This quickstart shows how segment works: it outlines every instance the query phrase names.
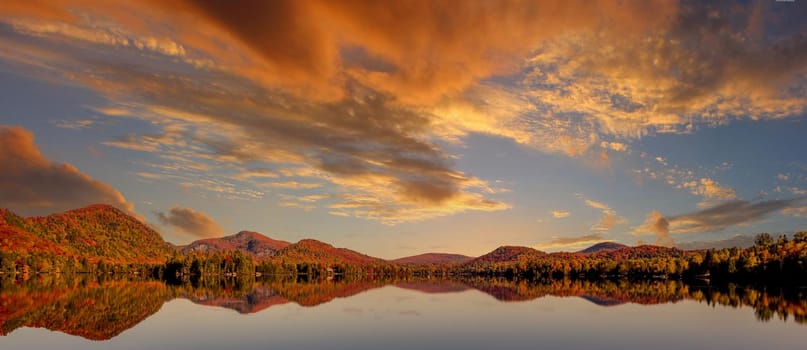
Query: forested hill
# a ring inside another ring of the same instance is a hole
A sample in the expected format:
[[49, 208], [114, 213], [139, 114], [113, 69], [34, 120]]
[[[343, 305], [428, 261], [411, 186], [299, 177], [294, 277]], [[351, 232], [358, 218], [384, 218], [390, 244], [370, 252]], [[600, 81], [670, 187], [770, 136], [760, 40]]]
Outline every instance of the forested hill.
[[0, 248], [4, 259], [28, 259], [40, 256], [63, 260], [96, 262], [101, 258], [110, 263], [163, 263], [174, 251], [173, 246], [163, 240], [159, 233], [135, 218], [114, 207], [106, 205], [94, 205], [83, 208], [42, 217], [22, 217], [6, 209], [0, 209]]
[[184, 254], [197, 253], [203, 253], [212, 254], [238, 250], [247, 253], [257, 260], [265, 260], [270, 258], [276, 254], [278, 250], [283, 249], [291, 244], [285, 241], [272, 239], [258, 232], [246, 231], [242, 231], [234, 235], [217, 238], [209, 238], [195, 241], [185, 246], [178, 247]]

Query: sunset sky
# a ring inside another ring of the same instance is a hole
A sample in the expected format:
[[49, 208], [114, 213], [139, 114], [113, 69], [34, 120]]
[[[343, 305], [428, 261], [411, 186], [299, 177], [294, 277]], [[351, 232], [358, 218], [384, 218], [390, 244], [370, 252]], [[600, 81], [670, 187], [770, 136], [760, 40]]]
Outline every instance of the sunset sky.
[[548, 251], [575, 250], [603, 240], [669, 245], [698, 241], [717, 241], [760, 232], [787, 233], [807, 228], [807, 3], [803, 0], [721, 3], [654, 1], [262, 1], [128, 1], [9, 1], [0, 2], [0, 205], [23, 215], [45, 215], [97, 203], [113, 204], [155, 226], [168, 241], [178, 244], [250, 229], [287, 242], [310, 237], [386, 259], [434, 251], [481, 255], [501, 245], [525, 245]]

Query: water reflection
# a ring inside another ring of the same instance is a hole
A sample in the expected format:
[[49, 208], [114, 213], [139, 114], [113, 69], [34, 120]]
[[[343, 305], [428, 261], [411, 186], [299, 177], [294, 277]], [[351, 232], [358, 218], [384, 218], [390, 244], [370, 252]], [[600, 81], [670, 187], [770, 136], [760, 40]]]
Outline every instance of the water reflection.
[[176, 299], [186, 299], [198, 305], [231, 309], [242, 314], [256, 313], [280, 305], [293, 303], [306, 307], [314, 307], [339, 298], [347, 298], [365, 291], [391, 285], [403, 289], [432, 294], [450, 294], [474, 290], [486, 293], [501, 302], [524, 302], [549, 296], [558, 297], [577, 297], [603, 307], [611, 307], [627, 303], [647, 305], [693, 300], [710, 306], [751, 307], [758, 321], [768, 321], [775, 318], [807, 325], [807, 290], [789, 288], [742, 287], [734, 285], [715, 286], [691, 284], [673, 280], [664, 281], [554, 280], [533, 281], [475, 277], [455, 279], [365, 279], [309, 280], [288, 278], [187, 280], [170, 283], [152, 280], [103, 278], [92, 276], [54, 276], [50, 275], [27, 281], [0, 279], [0, 334], [7, 335], [22, 327], [43, 328], [93, 340], [104, 340], [112, 338], [158, 312], [165, 302]]

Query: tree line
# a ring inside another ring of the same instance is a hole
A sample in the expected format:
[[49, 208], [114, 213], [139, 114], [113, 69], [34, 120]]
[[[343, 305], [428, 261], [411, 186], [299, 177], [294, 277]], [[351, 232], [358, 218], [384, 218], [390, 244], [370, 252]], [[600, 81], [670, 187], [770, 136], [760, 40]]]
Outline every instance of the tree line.
[[776, 238], [767, 233], [757, 235], [753, 247], [686, 251], [650, 246], [637, 247], [590, 254], [558, 253], [534, 256], [514, 261], [431, 265], [402, 265], [382, 261], [370, 264], [339, 263], [310, 261], [294, 261], [283, 258], [256, 260], [249, 254], [239, 251], [183, 254], [176, 251], [162, 263], [124, 262], [96, 257], [75, 257], [37, 252], [24, 255], [14, 252], [0, 252], [0, 273], [25, 277], [36, 274], [56, 273], [135, 274], [166, 279], [211, 275], [215, 276], [300, 275], [314, 278], [337, 275], [378, 276], [453, 276], [466, 275], [515, 277], [528, 279], [545, 278], [633, 278], [637, 279], [702, 278], [724, 281], [742, 281], [787, 284], [807, 283], [807, 232], [798, 232], [791, 239], [783, 235]]

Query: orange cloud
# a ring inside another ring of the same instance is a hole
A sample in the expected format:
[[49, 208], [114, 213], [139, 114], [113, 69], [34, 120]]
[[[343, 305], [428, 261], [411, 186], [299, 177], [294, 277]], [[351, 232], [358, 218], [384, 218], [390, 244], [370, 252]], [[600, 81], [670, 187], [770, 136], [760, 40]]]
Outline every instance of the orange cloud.
[[540, 41], [565, 33], [594, 30], [618, 36], [644, 31], [673, 19], [677, 9], [673, 1], [645, 2], [580, 1], [527, 1], [445, 2], [400, 1], [393, 4], [371, 1], [248, 1], [237, 4], [202, 1], [146, 1], [125, 3], [85, 0], [63, 2], [54, 0], [28, 5], [4, 6], [0, 14], [20, 20], [19, 25], [42, 29], [84, 40], [119, 43], [195, 58], [188, 61], [235, 73], [271, 88], [281, 87], [310, 98], [333, 100], [344, 96], [346, 77], [353, 78], [374, 89], [395, 95], [403, 102], [421, 104], [435, 101], [441, 97], [458, 93], [482, 79], [493, 75], [514, 73], [520, 66], [523, 57], [538, 46]]
[[166, 213], [162, 212], [156, 213], [160, 223], [177, 229], [181, 232], [194, 237], [208, 238], [221, 236], [224, 232], [223, 228], [214, 220], [206, 214], [192, 209], [177, 206], [172, 208]]
[[551, 213], [554, 218], [565, 218], [570, 216], [571, 215], [569, 211], [563, 210], [555, 210], [551, 212]]
[[[228, 173], [222, 170], [249, 166], [312, 168], [309, 178], [332, 185], [320, 190], [333, 201], [368, 196], [374, 199], [346, 214], [392, 222], [414, 220], [470, 210], [503, 210], [510, 206], [490, 198], [486, 182], [462, 171], [436, 140], [458, 143], [471, 132], [501, 136], [543, 151], [585, 159], [593, 154], [606, 164], [610, 153], [626, 151], [631, 140], [659, 132], [689, 132], [697, 125], [720, 125], [734, 117], [771, 118], [797, 115], [805, 105], [799, 78], [805, 69], [803, 36], [784, 34], [776, 44], [764, 41], [765, 35], [748, 35], [745, 22], [740, 32], [725, 16], [729, 9], [743, 15], [748, 8], [725, 9], [706, 4], [681, 5], [672, 1], [508, 1], [454, 2], [400, 1], [393, 3], [354, 1], [249, 1], [236, 4], [184, 1], [109, 2], [93, 0], [43, 1], [0, 7], [0, 20], [15, 32], [0, 33], [0, 58], [25, 66], [32, 75], [62, 76], [68, 81], [90, 87], [109, 100], [111, 105], [97, 110], [111, 117], [141, 118], [164, 130], [159, 135], [128, 135], [109, 141], [107, 145], [157, 153], [164, 162], [159, 172], [140, 172], [151, 179], [189, 177], [182, 185], [232, 196], [262, 197], [258, 189], [236, 190], [244, 182], [309, 183], [297, 178], [284, 179]], [[704, 195], [729, 198], [725, 185], [698, 183]], [[602, 229], [621, 223], [619, 216], [604, 216]], [[765, 13], [756, 11], [755, 24], [766, 21]], [[124, 55], [138, 64], [119, 64]]]
[[44, 215], [73, 209], [99, 203], [112, 205], [130, 214], [138, 216], [134, 210], [134, 205], [119, 192], [107, 184], [90, 177], [69, 164], [53, 163], [44, 157], [34, 143], [34, 137], [31, 132], [20, 127], [0, 126], [0, 188], [0, 204], [25, 216]]

